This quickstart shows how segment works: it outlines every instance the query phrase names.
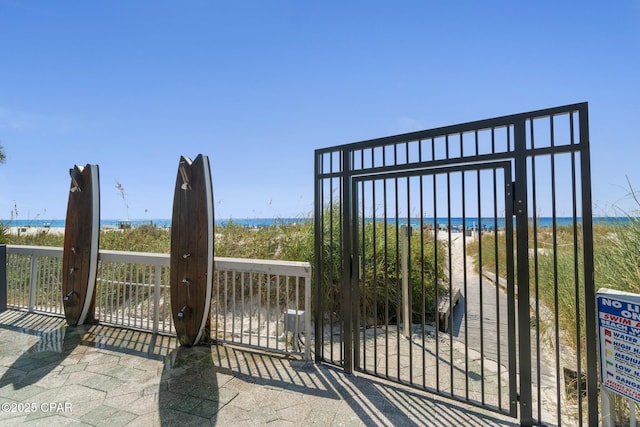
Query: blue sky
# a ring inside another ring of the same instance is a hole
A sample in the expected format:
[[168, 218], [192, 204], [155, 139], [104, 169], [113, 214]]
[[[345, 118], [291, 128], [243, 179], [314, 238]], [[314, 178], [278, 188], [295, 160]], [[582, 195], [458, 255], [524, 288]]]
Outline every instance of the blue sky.
[[[217, 218], [311, 216], [313, 209], [313, 154], [317, 148], [577, 102], [589, 101], [594, 212], [610, 212], [612, 205], [633, 210], [626, 179], [640, 190], [640, 137], [636, 130], [640, 114], [640, 1], [630, 0], [612, 2], [418, 1], [138, 1], [116, 2], [0, 0], [0, 140], [8, 159], [0, 168], [0, 218], [8, 219], [16, 206], [21, 218], [64, 219], [69, 185], [68, 169], [75, 164], [97, 163], [101, 168], [101, 218], [169, 219], [179, 156], [207, 154], [211, 162]], [[125, 188], [128, 213], [116, 185], [116, 179]]]

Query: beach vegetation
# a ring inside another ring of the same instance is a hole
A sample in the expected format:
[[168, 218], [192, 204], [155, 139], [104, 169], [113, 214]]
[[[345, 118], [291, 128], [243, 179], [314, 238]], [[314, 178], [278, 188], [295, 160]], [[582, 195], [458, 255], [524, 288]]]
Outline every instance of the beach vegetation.
[[23, 232], [13, 233], [9, 235], [7, 243], [15, 245], [41, 246], [58, 247], [63, 247], [64, 243], [64, 233], [51, 232], [51, 230], [43, 229], [35, 233]]
[[9, 241], [9, 226], [1, 222], [0, 223], [0, 244], [7, 244]]
[[102, 230], [100, 233], [100, 248], [107, 250], [158, 253], [170, 253], [170, 229], [145, 224], [134, 227], [115, 230]]
[[[401, 261], [398, 253], [399, 237], [396, 225], [378, 222], [364, 224], [361, 233], [365, 248], [361, 262], [361, 296], [366, 303], [366, 318], [375, 318], [378, 323], [399, 321], [401, 310]], [[271, 226], [251, 228], [230, 220], [215, 226], [215, 257], [300, 261], [314, 265], [314, 223], [308, 217], [294, 223], [274, 222]], [[435, 259], [435, 244], [430, 238], [420, 242], [420, 230], [415, 230], [411, 235], [410, 258], [410, 280], [412, 307], [414, 322], [423, 319], [434, 320], [436, 308], [436, 277], [445, 279], [444, 266], [446, 250], [439, 248], [439, 260]], [[128, 229], [100, 230], [100, 249], [109, 250], [160, 253], [170, 253], [171, 228], [141, 225]], [[326, 214], [323, 253], [321, 257], [324, 309], [339, 313], [341, 254], [339, 221], [330, 221], [330, 215]], [[64, 234], [45, 230], [35, 233], [12, 234], [8, 236], [10, 244], [62, 247], [64, 242]], [[444, 296], [444, 288], [438, 287], [438, 293]]]
[[[361, 264], [362, 277], [360, 283], [361, 296], [365, 302], [365, 319], [374, 319], [377, 324], [398, 323], [402, 316], [402, 264], [401, 253], [402, 237], [396, 225], [382, 222], [366, 222], [361, 228], [362, 251]], [[411, 309], [413, 323], [431, 322], [435, 320], [437, 308], [436, 295], [445, 295], [446, 274], [444, 270], [446, 252], [443, 242], [435, 243], [433, 238], [425, 238], [419, 229], [412, 229], [407, 245], [408, 255], [408, 266]]]
[[[368, 325], [395, 324], [402, 322], [403, 299], [402, 291], [401, 226], [390, 222], [380, 221], [360, 221], [358, 225], [359, 254], [357, 258], [362, 320]], [[446, 282], [446, 274], [444, 273], [445, 251], [442, 242], [434, 243], [433, 239], [425, 238], [419, 229], [413, 229], [408, 240], [409, 285], [412, 317], [412, 321], [417, 323], [434, 321], [437, 308], [437, 297], [445, 294], [442, 284]], [[321, 268], [320, 286], [322, 310], [331, 322], [340, 319], [342, 310], [341, 303], [344, 299], [341, 273], [343, 268], [340, 206], [334, 204], [332, 208], [325, 209], [322, 216], [319, 239], [321, 243], [321, 251], [318, 255]], [[312, 229], [308, 235], [313, 236]], [[436, 252], [440, 255], [436, 260]]]
[[[569, 345], [575, 350], [579, 348], [582, 358], [586, 357], [584, 338], [585, 334], [583, 232], [581, 224], [577, 223], [573, 225], [539, 228], [535, 235], [533, 224], [529, 225], [528, 235], [529, 241], [529, 280], [530, 298], [538, 297], [546, 313], [557, 313], [557, 318], [548, 318], [548, 322], [556, 322], [563, 343]], [[629, 216], [613, 222], [604, 224], [594, 224], [593, 229], [594, 284], [596, 289], [607, 288], [640, 294], [640, 267], [638, 263], [640, 256], [640, 218]], [[467, 254], [475, 258], [477, 266], [481, 262], [483, 271], [494, 272], [498, 271], [502, 279], [506, 278], [507, 258], [505, 233], [481, 235], [480, 244], [477, 239], [469, 244]], [[546, 327], [544, 318], [538, 319], [542, 328]], [[514, 271], [517, 271], [517, 259], [514, 258]], [[514, 278], [517, 293], [517, 277]], [[514, 234], [514, 249], [516, 239]], [[581, 341], [576, 340], [580, 335]]]

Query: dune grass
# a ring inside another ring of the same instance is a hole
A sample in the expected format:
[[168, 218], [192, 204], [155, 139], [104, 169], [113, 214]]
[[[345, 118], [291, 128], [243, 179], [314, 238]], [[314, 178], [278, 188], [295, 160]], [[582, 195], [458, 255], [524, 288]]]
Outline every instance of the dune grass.
[[[532, 293], [536, 286], [535, 279], [543, 300], [552, 307], [557, 293], [560, 314], [572, 324], [581, 310], [575, 306], [574, 295], [577, 283], [582, 283], [581, 229], [577, 226], [575, 234], [573, 227], [558, 227], [554, 236], [550, 229], [540, 229], [536, 242], [532, 239], [533, 229], [529, 230], [530, 248], [538, 247], [537, 256], [530, 255], [531, 283]], [[215, 256], [314, 262], [314, 248], [313, 221], [304, 221], [294, 224], [275, 224], [269, 227], [249, 228], [230, 221], [223, 226], [215, 226]], [[640, 219], [631, 217], [618, 223], [594, 226], [594, 268], [596, 289], [606, 287], [640, 294]], [[160, 253], [170, 253], [170, 229], [144, 225], [125, 230], [100, 231], [100, 249]], [[497, 267], [502, 276], [506, 271], [505, 234], [498, 233], [497, 239], [488, 234], [482, 237], [482, 259], [483, 269], [494, 272]], [[9, 235], [5, 226], [0, 228], [0, 238], [10, 244], [63, 247], [64, 235], [45, 231], [35, 234]], [[426, 271], [412, 270], [413, 283], [432, 282], [434, 272], [442, 267], [442, 260], [437, 261], [428, 258], [434, 249], [416, 244], [412, 250], [412, 265], [425, 265]], [[373, 252], [365, 254], [365, 264], [371, 267], [370, 276], [385, 274], [392, 278], [397, 276], [395, 259], [387, 259], [387, 267], [379, 265], [383, 259], [380, 249], [376, 257]], [[374, 241], [385, 237], [384, 224], [378, 224], [365, 227], [366, 248], [373, 248], [383, 248], [383, 243]], [[476, 240], [468, 245], [468, 255], [478, 258], [478, 244]], [[338, 254], [323, 257], [330, 262], [340, 260]], [[395, 231], [386, 231], [387, 239], [395, 239]], [[391, 241], [386, 244], [391, 248], [395, 247], [395, 242]], [[495, 251], [496, 241], [499, 249]], [[393, 256], [389, 250], [388, 256]]]
[[[313, 223], [306, 221], [296, 224], [276, 224], [270, 227], [250, 228], [239, 225], [229, 221], [226, 225], [215, 227], [215, 256], [262, 259], [275, 259], [295, 261], [313, 261]], [[100, 249], [111, 250], [158, 253], [170, 253], [171, 229], [147, 225], [143, 225], [122, 230], [100, 230]], [[35, 234], [7, 235], [7, 244], [23, 245], [62, 247], [64, 242], [64, 234], [46, 231]]]

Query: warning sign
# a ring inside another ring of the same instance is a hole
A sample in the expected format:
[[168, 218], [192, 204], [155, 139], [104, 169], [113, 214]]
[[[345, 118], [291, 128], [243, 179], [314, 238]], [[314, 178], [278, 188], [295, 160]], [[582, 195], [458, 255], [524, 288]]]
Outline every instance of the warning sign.
[[640, 295], [606, 289], [602, 289], [597, 292], [598, 321], [600, 352], [600, 364], [601, 384], [611, 390], [635, 401], [640, 403]]

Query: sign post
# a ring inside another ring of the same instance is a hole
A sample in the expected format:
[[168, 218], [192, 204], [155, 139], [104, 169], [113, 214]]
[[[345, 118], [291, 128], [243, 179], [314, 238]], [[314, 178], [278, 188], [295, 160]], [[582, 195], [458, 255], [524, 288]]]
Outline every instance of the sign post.
[[628, 398], [633, 425], [635, 425], [635, 402], [640, 403], [640, 295], [625, 292], [606, 289], [602, 289], [597, 292], [598, 326], [600, 365], [600, 377], [602, 388], [603, 425], [612, 425], [611, 412], [613, 406], [610, 401], [609, 391], [613, 392]]

